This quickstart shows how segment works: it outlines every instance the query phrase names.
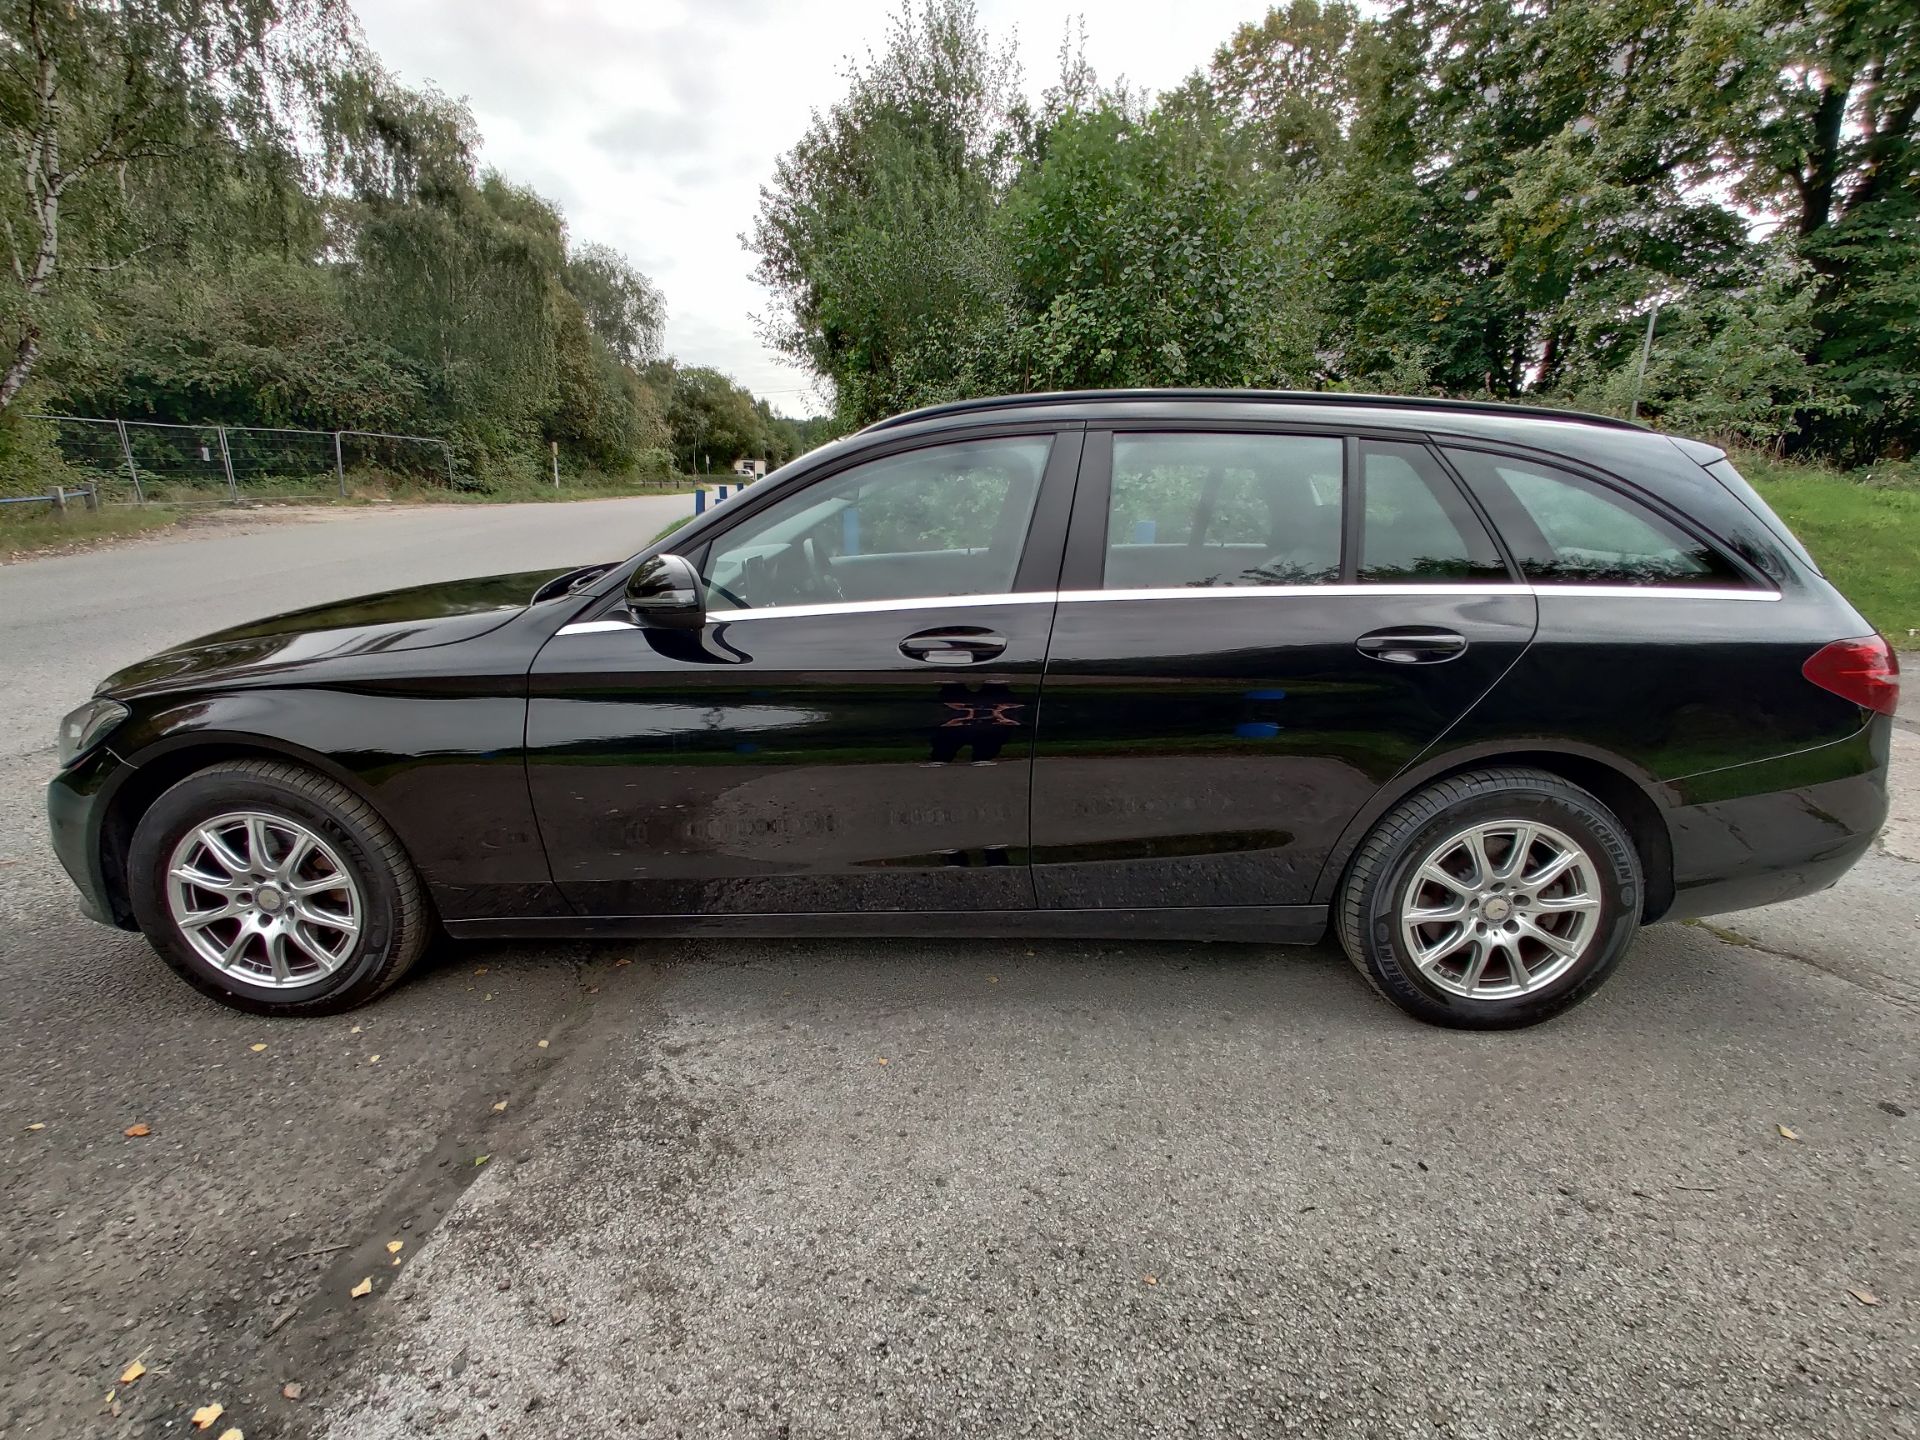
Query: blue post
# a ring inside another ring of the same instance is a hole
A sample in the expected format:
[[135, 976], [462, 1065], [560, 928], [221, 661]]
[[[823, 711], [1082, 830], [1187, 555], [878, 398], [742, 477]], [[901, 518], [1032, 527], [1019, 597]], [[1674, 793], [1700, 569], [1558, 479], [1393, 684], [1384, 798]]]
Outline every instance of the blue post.
[[1146, 545], [1154, 543], [1158, 524], [1152, 519], [1147, 519], [1136, 522], [1133, 534], [1133, 544]]
[[726, 500], [729, 495], [729, 487], [723, 484], [717, 487], [717, 502]]
[[694, 513], [697, 518], [704, 513], [706, 506], [706, 492], [704, 488], [696, 488], [694, 495]]
[[842, 512], [843, 522], [843, 553], [847, 555], [857, 555], [861, 553], [860, 528], [859, 512], [856, 506], [850, 506]]

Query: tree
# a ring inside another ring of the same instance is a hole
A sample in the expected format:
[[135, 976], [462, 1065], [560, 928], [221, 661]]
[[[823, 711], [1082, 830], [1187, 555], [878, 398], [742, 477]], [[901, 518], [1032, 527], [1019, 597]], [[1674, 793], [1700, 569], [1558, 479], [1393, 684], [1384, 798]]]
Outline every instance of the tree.
[[[209, 171], [232, 154], [234, 138], [264, 150], [285, 150], [288, 104], [311, 93], [343, 56], [351, 17], [344, 0], [0, 0], [0, 28], [8, 62], [0, 67], [0, 142], [9, 150], [20, 186], [0, 196], [9, 256], [3, 306], [10, 350], [0, 382], [0, 412], [12, 404], [39, 364], [52, 310], [70, 290], [174, 239], [167, 229], [150, 227], [157, 213], [179, 223], [188, 207], [164, 203], [165, 184], [193, 175], [202, 185], [215, 183]], [[138, 211], [150, 224], [140, 228], [126, 223]]]
[[583, 309], [588, 325], [621, 363], [637, 370], [659, 358], [665, 322], [665, 303], [660, 291], [619, 252], [604, 244], [591, 244], [572, 250], [562, 274], [563, 284]]
[[769, 343], [832, 381], [843, 418], [858, 423], [920, 401], [963, 393], [1000, 382], [1009, 304], [1008, 278], [992, 234], [992, 217], [1016, 145], [1011, 125], [1018, 76], [1010, 49], [995, 49], [981, 30], [971, 0], [928, 0], [920, 10], [904, 9], [892, 23], [884, 50], [850, 73], [848, 96], [815, 119], [798, 144], [778, 161], [747, 243], [760, 259], [755, 273], [773, 302], [762, 328]]

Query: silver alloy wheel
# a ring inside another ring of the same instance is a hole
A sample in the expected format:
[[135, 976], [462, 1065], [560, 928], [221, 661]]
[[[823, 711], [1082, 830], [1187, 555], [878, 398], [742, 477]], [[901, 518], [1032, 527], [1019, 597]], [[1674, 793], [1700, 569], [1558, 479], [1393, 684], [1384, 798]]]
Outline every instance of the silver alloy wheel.
[[307, 985], [335, 971], [350, 955], [359, 937], [364, 909], [359, 885], [329, 843], [304, 825], [283, 816], [257, 811], [235, 811], [213, 817], [188, 832], [175, 846], [167, 868], [167, 899], [172, 920], [198, 955], [220, 972], [251, 985], [278, 989]]
[[1564, 974], [1587, 953], [1599, 931], [1601, 896], [1597, 866], [1584, 848], [1563, 832], [1531, 821], [1497, 820], [1473, 825], [1437, 843], [1414, 870], [1399, 905], [1400, 933], [1408, 955], [1426, 979], [1451, 993], [1475, 1000], [1503, 1000], [1538, 991]]

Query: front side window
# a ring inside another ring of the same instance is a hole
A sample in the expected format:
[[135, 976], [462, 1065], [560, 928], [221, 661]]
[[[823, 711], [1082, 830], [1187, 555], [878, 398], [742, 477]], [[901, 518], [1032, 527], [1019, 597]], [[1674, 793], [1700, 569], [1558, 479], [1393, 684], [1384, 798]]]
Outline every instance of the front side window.
[[1589, 479], [1537, 462], [1483, 452], [1449, 448], [1446, 452], [1489, 512], [1526, 577], [1543, 583], [1597, 583], [1621, 585], [1717, 585], [1745, 583], [1740, 573], [1718, 552], [1628, 496]]
[[1334, 437], [1188, 433], [1115, 435], [1103, 584], [1107, 590], [1321, 584], [1338, 581], [1341, 561], [1342, 442]]
[[1489, 532], [1433, 456], [1423, 445], [1366, 441], [1361, 446], [1362, 517], [1357, 577], [1362, 582], [1438, 583], [1506, 582], [1510, 577]]
[[1027, 436], [933, 446], [868, 462], [807, 487], [733, 527], [712, 544], [703, 571], [710, 611], [854, 601], [869, 601], [1003, 593], [1012, 588], [1050, 448], [1050, 436]]

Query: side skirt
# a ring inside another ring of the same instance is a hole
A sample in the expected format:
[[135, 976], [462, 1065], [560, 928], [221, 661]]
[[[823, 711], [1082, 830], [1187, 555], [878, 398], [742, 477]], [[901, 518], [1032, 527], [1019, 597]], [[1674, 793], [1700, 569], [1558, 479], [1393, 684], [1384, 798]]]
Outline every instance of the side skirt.
[[804, 936], [875, 937], [950, 937], [1226, 940], [1279, 944], [1314, 944], [1325, 935], [1328, 918], [1327, 905], [1126, 909], [706, 914], [574, 917], [485, 918], [446, 921], [445, 930], [456, 938], [508, 938], [739, 937], [780, 938]]

